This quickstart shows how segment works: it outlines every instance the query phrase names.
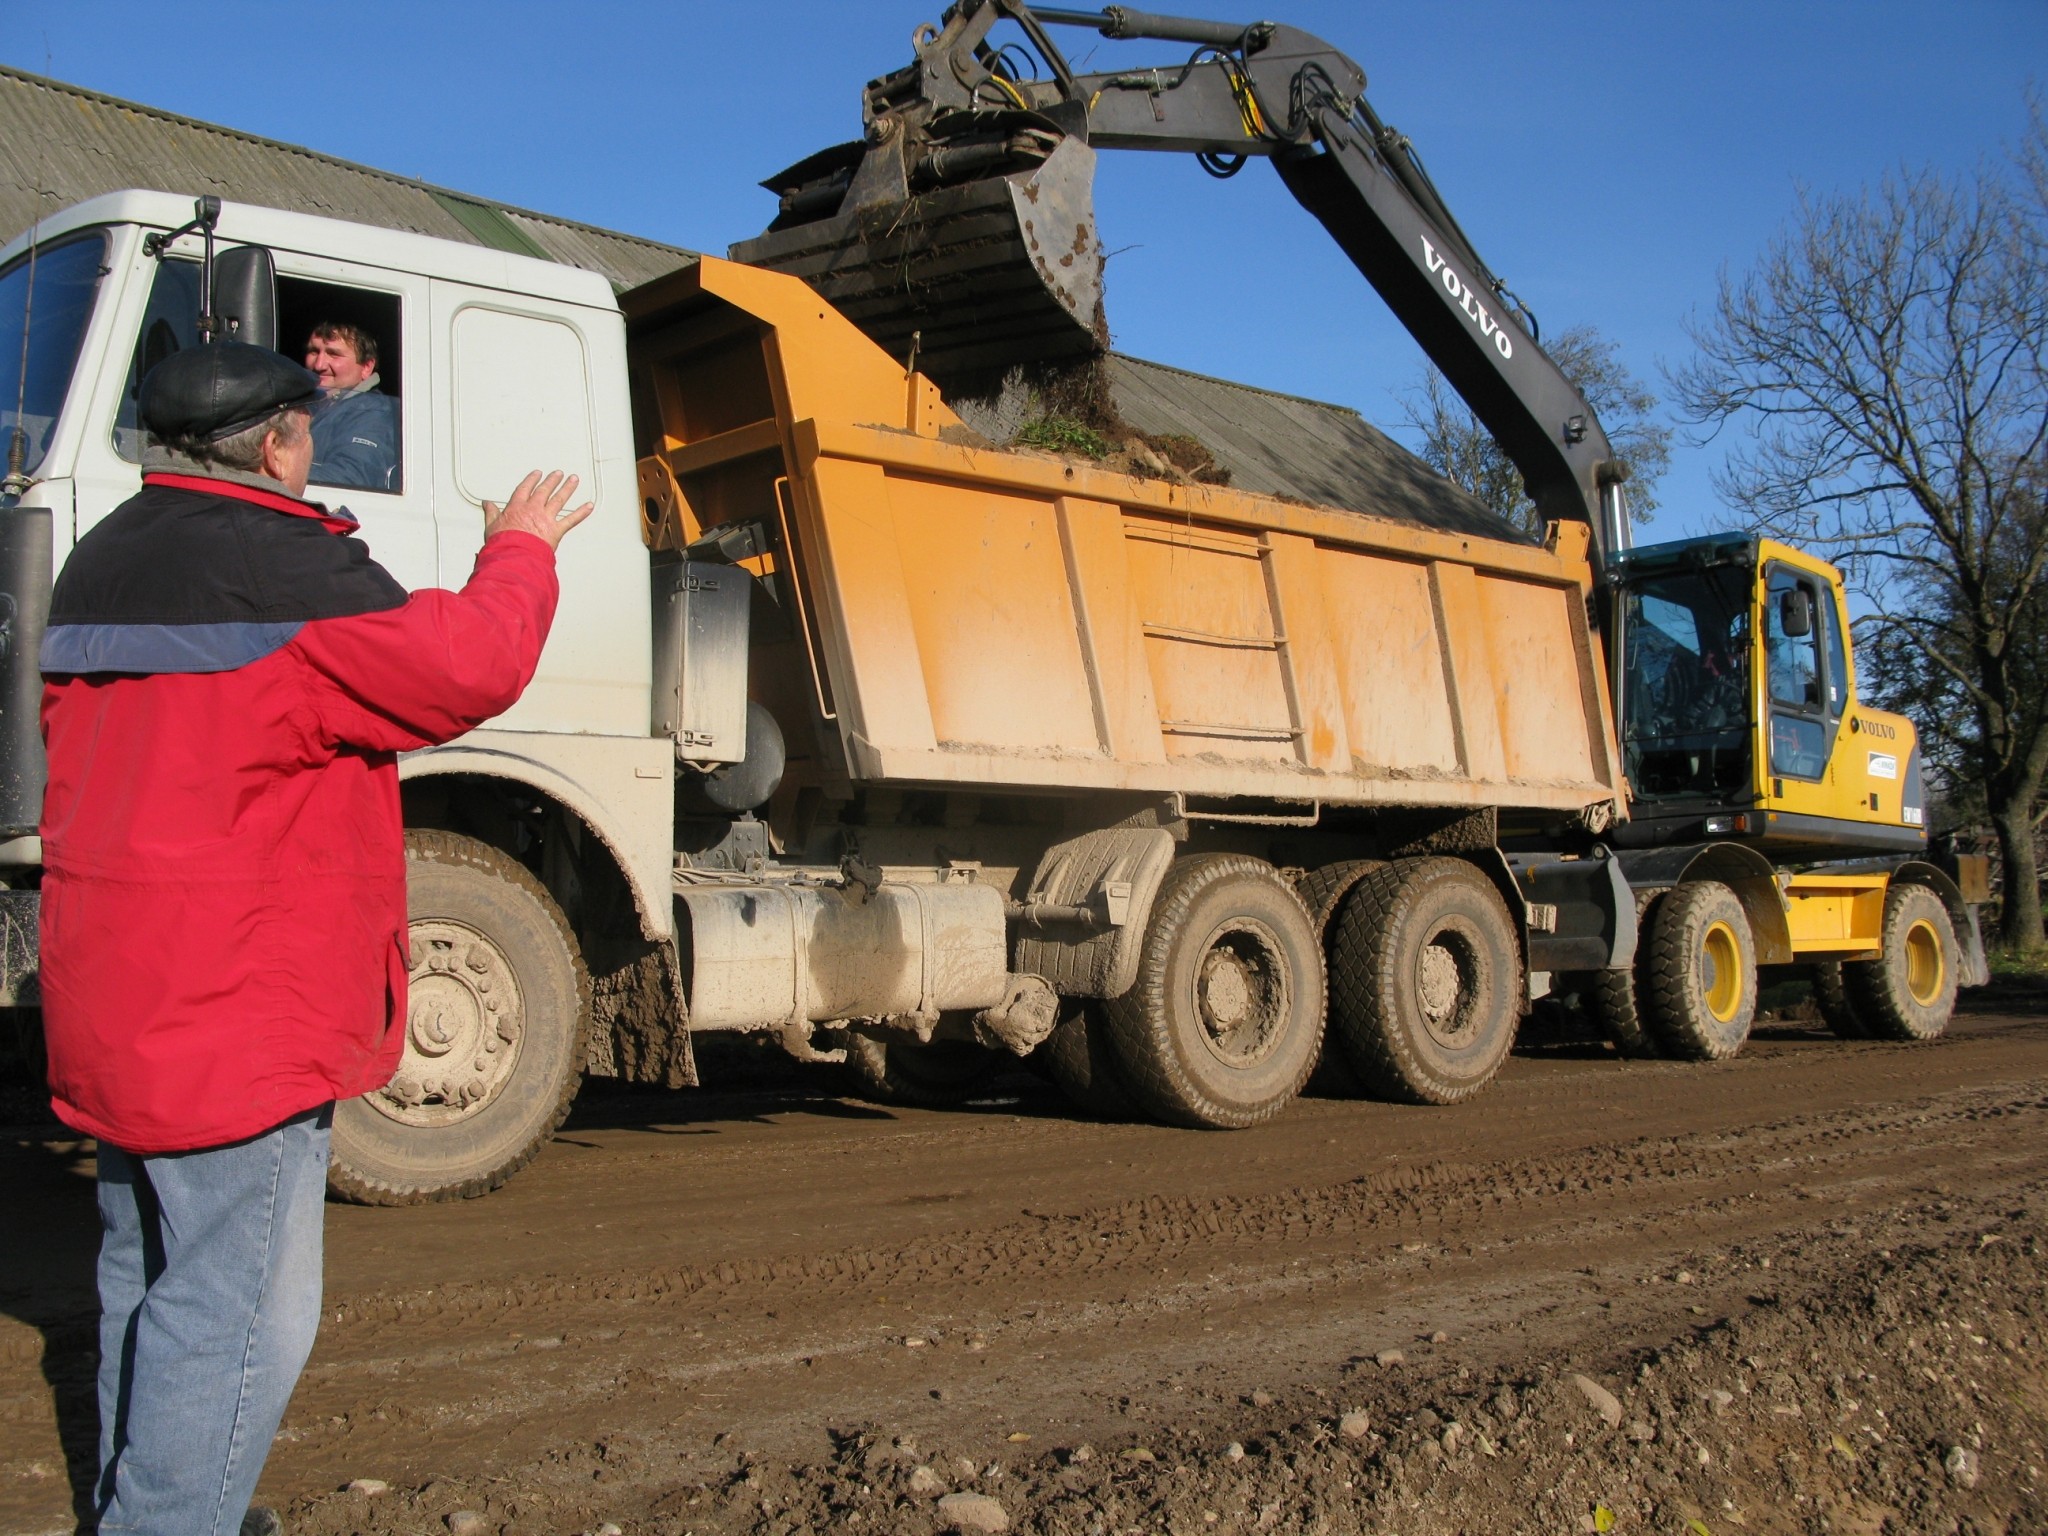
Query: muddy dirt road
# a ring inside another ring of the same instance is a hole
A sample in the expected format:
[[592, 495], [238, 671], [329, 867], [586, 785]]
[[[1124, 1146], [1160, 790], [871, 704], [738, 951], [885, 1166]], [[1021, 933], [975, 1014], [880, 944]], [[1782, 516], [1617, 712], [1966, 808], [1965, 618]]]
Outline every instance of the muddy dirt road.
[[[556, 1143], [504, 1191], [478, 1202], [400, 1211], [330, 1209], [326, 1323], [263, 1487], [303, 1531], [730, 1531], [1010, 1529], [1101, 1534], [1137, 1530], [2041, 1530], [2048, 1396], [2041, 1276], [2048, 1209], [2048, 1004], [1988, 997], [1932, 1046], [1846, 1045], [1804, 1025], [1764, 1027], [1741, 1058], [1714, 1066], [1621, 1062], [1602, 1046], [1561, 1045], [1519, 1052], [1488, 1095], [1452, 1111], [1315, 1097], [1251, 1133], [1203, 1134], [1074, 1118], [1051, 1090], [1020, 1074], [962, 1112], [884, 1110], [833, 1095], [837, 1080], [745, 1051], [721, 1064], [732, 1088], [687, 1094], [592, 1090]], [[91, 1150], [30, 1126], [0, 1148], [0, 1531], [65, 1531], [91, 1435]]]

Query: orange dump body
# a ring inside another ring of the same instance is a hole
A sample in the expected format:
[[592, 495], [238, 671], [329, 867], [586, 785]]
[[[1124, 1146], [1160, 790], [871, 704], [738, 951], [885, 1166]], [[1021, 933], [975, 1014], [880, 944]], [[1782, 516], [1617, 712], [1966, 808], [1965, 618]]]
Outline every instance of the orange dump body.
[[930, 384], [875, 347], [797, 279], [710, 259], [626, 296], [649, 544], [675, 547], [720, 524], [762, 522], [780, 537], [794, 581], [781, 602], [793, 634], [756, 643], [752, 684], [793, 743], [822, 742], [808, 775], [824, 780], [981, 788], [1167, 792], [1303, 803], [1578, 808], [1621, 798], [1600, 656], [1585, 613], [1591, 578], [1582, 529], [1563, 527], [1550, 550], [1442, 533], [1389, 520], [1218, 488], [1132, 477], [1046, 454], [978, 447]]

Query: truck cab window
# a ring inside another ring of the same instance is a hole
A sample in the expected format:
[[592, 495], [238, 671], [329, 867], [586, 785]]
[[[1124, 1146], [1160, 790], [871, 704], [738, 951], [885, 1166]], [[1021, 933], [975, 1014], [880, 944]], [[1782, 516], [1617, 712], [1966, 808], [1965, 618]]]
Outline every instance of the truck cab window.
[[1781, 568], [1772, 571], [1767, 584], [1764, 618], [1767, 674], [1771, 704], [1771, 764], [1773, 773], [1814, 780], [1825, 772], [1829, 734], [1824, 718], [1830, 713], [1821, 656], [1822, 629], [1828, 616], [1813, 578]]
[[1848, 708], [1847, 636], [1831, 592], [1823, 592], [1819, 608], [1819, 618], [1826, 630], [1828, 671], [1826, 680], [1827, 713], [1831, 720], [1840, 718]]
[[[315, 414], [316, 458], [309, 485], [393, 494], [404, 489], [399, 403], [402, 395], [401, 308], [399, 296], [281, 275], [278, 280], [280, 351], [302, 364], [315, 329], [329, 329], [347, 336], [348, 366], [338, 388], [325, 397]], [[195, 261], [168, 258], [158, 264], [114, 429], [116, 449], [128, 462], [141, 462], [144, 436], [136, 413], [139, 385], [150, 369], [177, 351], [197, 345], [201, 266]]]
[[[98, 231], [45, 248], [36, 254], [33, 274], [28, 256], [17, 259], [0, 278], [0, 462], [6, 461], [19, 428], [25, 455], [23, 469], [32, 474], [41, 464], [70, 386], [101, 275], [105, 243]], [[26, 332], [26, 376], [23, 371]]]
[[405, 378], [401, 300], [398, 295], [279, 274], [279, 348], [322, 375], [323, 396], [314, 413], [315, 458], [309, 486], [392, 494], [404, 491], [401, 421]]
[[113, 430], [118, 455], [132, 463], [140, 463], [145, 436], [138, 419], [139, 384], [152, 368], [176, 352], [199, 345], [197, 327], [202, 266], [196, 261], [165, 259], [158, 263]]

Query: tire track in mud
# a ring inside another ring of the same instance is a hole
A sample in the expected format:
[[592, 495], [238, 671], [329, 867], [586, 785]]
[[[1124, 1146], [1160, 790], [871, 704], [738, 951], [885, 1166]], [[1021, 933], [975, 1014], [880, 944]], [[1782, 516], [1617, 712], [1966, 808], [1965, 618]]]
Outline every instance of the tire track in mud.
[[[1615, 1293], [1613, 1268], [1702, 1243], [1737, 1247], [1762, 1232], [1774, 1246], [1920, 1189], [1942, 1190], [1964, 1170], [1983, 1188], [2011, 1189], [2048, 1181], [2048, 1147], [2033, 1129], [2048, 1105], [2041, 1083], [1937, 1095], [1916, 1103], [1785, 1118], [1737, 1133], [1640, 1138], [1572, 1156], [1496, 1163], [1432, 1161], [1325, 1185], [1244, 1198], [1129, 1200], [1065, 1216], [1006, 1223], [973, 1241], [848, 1250], [785, 1264], [778, 1284], [773, 1261], [649, 1273], [617, 1282], [392, 1293], [377, 1299], [390, 1323], [361, 1318], [303, 1386], [302, 1455], [355, 1460], [424, 1435], [446, 1453], [495, 1456], [549, 1443], [537, 1426], [602, 1416], [610, 1424], [734, 1422], [733, 1393], [752, 1404], [798, 1395], [812, 1413], [922, 1396], [930, 1371], [986, 1413], [1009, 1401], [1001, 1388], [964, 1380], [953, 1348], [902, 1378], [906, 1320], [886, 1320], [865, 1305], [879, 1286], [917, 1296], [918, 1330], [984, 1334], [1015, 1371], [1031, 1358], [1064, 1360], [1068, 1394], [1114, 1391], [1097, 1358], [1103, 1330], [1131, 1328], [1155, 1348], [1216, 1308], [1302, 1306], [1310, 1295], [1371, 1295], [1376, 1316], [1437, 1314], [1454, 1295], [1470, 1326], [1564, 1329]], [[461, 1331], [437, 1340], [412, 1308], [455, 1307]], [[1607, 1254], [1606, 1281], [1590, 1280], [1589, 1254]], [[503, 1310], [498, 1330], [477, 1326], [495, 1304]], [[1803, 1214], [1814, 1198], [1828, 1200], [1826, 1217]], [[746, 1302], [769, 1304], [766, 1316], [744, 1317]], [[1193, 1249], [1218, 1263], [1185, 1263]]]
[[[350, 1297], [330, 1309], [329, 1326], [373, 1334], [383, 1325], [456, 1318], [466, 1331], [494, 1316], [627, 1303], [656, 1306], [768, 1292], [794, 1305], [813, 1293], [844, 1294], [846, 1287], [872, 1281], [923, 1290], [999, 1279], [1014, 1287], [1180, 1263], [1194, 1253], [1233, 1259], [1250, 1253], [1267, 1265], [1276, 1251], [1481, 1223], [1540, 1205], [1547, 1219], [1600, 1202], [1672, 1207], [1702, 1185], [1762, 1179], [1799, 1165], [1809, 1178], [1976, 1123], [2042, 1115], [2048, 1105], [2043, 1083], [1978, 1090], [1908, 1104], [1789, 1117], [1736, 1132], [1648, 1137], [1514, 1163], [1436, 1160], [1382, 1170], [1327, 1185], [1293, 1187], [1264, 1194], [1132, 1199], [1068, 1214], [1037, 1213], [958, 1239], [925, 1239], [899, 1247], [855, 1246], [822, 1253], [713, 1261], [589, 1279], [551, 1278], [374, 1291]], [[1661, 1186], [1670, 1197], [1649, 1203], [1643, 1192]]]

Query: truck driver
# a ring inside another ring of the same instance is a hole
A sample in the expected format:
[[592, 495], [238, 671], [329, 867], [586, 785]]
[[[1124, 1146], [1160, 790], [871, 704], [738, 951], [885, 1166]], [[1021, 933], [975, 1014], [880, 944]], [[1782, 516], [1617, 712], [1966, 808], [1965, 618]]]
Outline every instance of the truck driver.
[[349, 323], [325, 321], [313, 327], [305, 349], [304, 363], [318, 378], [319, 396], [312, 415], [314, 459], [309, 479], [312, 484], [373, 491], [400, 490], [398, 469], [400, 430], [397, 400], [381, 392], [376, 339], [366, 329]]

